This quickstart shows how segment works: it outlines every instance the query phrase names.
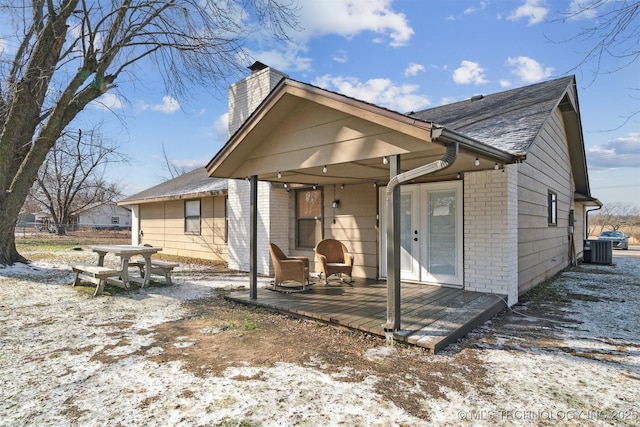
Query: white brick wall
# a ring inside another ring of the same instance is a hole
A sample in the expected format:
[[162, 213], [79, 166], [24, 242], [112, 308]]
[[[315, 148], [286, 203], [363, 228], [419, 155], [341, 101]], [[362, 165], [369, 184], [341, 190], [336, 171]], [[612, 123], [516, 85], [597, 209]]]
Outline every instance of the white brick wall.
[[[258, 182], [258, 251], [257, 274], [273, 275], [273, 271], [268, 248], [268, 244], [273, 241], [287, 254], [288, 248], [287, 240], [288, 198], [286, 192], [274, 191], [269, 183]], [[229, 180], [228, 202], [229, 228], [228, 244], [229, 248], [229, 268], [241, 271], [249, 271], [250, 267], [249, 251], [250, 235], [250, 182], [242, 180]], [[238, 129], [276, 85], [286, 75], [271, 68], [265, 68], [230, 86], [229, 91], [229, 135], [233, 134]]]
[[516, 303], [518, 298], [517, 179], [517, 165], [509, 165], [503, 170], [495, 170], [465, 173], [464, 180], [464, 240], [465, 290], [507, 295], [509, 307]]
[[[250, 265], [250, 182], [243, 180], [229, 180], [228, 210], [229, 220], [229, 233], [228, 237], [229, 253], [229, 268], [234, 270], [249, 271]], [[258, 209], [257, 274], [272, 275], [268, 245], [271, 240], [271, 233], [269, 228], [273, 215], [271, 211], [272, 190], [270, 184], [265, 182], [258, 182]]]
[[229, 135], [233, 134], [244, 122], [282, 78], [287, 76], [277, 70], [270, 68], [265, 68], [234, 84], [229, 87]]

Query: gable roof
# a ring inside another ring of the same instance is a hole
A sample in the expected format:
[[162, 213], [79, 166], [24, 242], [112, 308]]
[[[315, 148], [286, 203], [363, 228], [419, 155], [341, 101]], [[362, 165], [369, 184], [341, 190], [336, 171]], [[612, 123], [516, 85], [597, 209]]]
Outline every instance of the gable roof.
[[223, 178], [212, 178], [208, 176], [205, 168], [201, 167], [169, 180], [119, 201], [117, 205], [127, 205], [147, 203], [170, 200], [193, 198], [223, 194], [227, 193], [228, 187], [228, 180]]
[[502, 92], [481, 96], [475, 96], [470, 99], [408, 114], [421, 120], [439, 124], [486, 144], [513, 154], [526, 153], [546, 121], [574, 83], [574, 76], [568, 76]]

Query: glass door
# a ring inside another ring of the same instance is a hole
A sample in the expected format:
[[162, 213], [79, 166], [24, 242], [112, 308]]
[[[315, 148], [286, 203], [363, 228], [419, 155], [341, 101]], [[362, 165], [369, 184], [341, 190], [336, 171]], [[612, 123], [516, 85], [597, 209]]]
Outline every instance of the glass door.
[[[463, 286], [462, 255], [462, 184], [458, 181], [428, 184], [405, 185], [401, 187], [400, 214], [400, 271], [402, 280], [458, 286]], [[380, 266], [381, 276], [386, 278], [386, 232], [385, 191], [381, 189], [380, 220], [381, 262]]]

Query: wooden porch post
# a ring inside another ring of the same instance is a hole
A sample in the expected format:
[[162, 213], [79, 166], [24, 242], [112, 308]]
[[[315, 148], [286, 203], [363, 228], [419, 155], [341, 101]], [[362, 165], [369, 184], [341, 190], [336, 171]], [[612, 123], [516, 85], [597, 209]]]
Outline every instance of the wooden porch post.
[[250, 244], [249, 252], [250, 260], [250, 299], [255, 300], [257, 299], [257, 251], [258, 215], [258, 208], [257, 204], [258, 196], [258, 179], [257, 175], [253, 175], [250, 179]]
[[[401, 311], [400, 256], [400, 185], [397, 185], [393, 190], [386, 206], [387, 222], [387, 297], [387, 322], [384, 327], [386, 332], [390, 332], [399, 330], [401, 326]], [[394, 177], [400, 173], [400, 155], [392, 155], [389, 160], [390, 170], [390, 179]]]

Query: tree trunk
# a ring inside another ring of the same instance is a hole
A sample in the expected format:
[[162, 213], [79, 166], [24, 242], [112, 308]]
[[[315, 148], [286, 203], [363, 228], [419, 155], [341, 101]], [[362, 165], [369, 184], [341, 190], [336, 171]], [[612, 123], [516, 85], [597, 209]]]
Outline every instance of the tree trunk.
[[[15, 244], [15, 229], [16, 225], [15, 220], [6, 216], [0, 216], [0, 241], [3, 242], [0, 246], [0, 265], [11, 265], [16, 262], [28, 262], [25, 258], [18, 253]], [[3, 206], [0, 206], [0, 210], [5, 210]]]

